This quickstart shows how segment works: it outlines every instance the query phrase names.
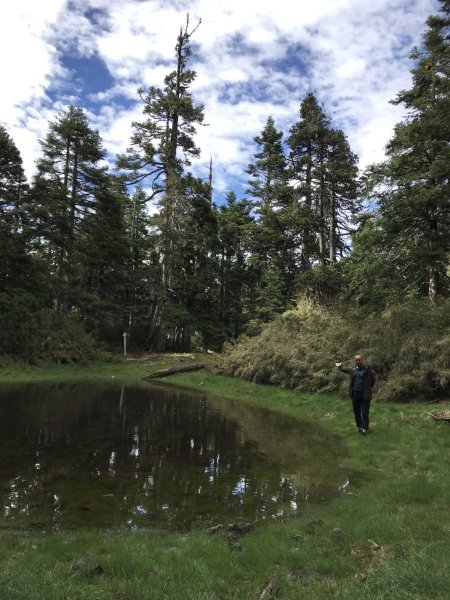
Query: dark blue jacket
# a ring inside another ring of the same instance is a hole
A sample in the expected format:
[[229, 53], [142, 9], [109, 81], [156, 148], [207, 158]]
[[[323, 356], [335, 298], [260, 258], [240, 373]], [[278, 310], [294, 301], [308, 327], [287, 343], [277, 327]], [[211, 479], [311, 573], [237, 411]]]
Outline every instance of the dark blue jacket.
[[372, 396], [372, 389], [375, 383], [376, 379], [375, 375], [369, 366], [362, 364], [360, 368], [356, 367], [338, 367], [342, 372], [349, 373], [351, 377], [349, 383], [349, 394], [351, 398], [354, 388], [355, 380], [358, 375], [357, 371], [362, 370], [364, 371], [362, 379], [362, 388], [363, 396], [364, 400], [370, 400]]

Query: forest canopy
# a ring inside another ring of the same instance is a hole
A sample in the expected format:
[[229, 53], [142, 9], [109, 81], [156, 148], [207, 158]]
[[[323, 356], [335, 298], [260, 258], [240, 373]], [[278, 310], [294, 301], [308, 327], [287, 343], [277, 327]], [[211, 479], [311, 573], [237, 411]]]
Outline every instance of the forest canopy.
[[[0, 356], [32, 361], [49, 360], [69, 361], [90, 360], [102, 349], [119, 349], [125, 332], [131, 349], [159, 351], [221, 350], [224, 343], [258, 338], [260, 345], [270, 329], [290, 320], [298, 302], [313, 301], [321, 315], [328, 315], [330, 325], [344, 318], [348, 341], [364, 328], [364, 345], [375, 356], [383, 338], [381, 327], [391, 328], [389, 315], [432, 315], [416, 320], [429, 344], [443, 345], [448, 325], [441, 311], [449, 296], [450, 210], [450, 4], [441, 0], [439, 14], [429, 17], [421, 48], [413, 51], [412, 87], [391, 100], [406, 110], [388, 144], [386, 160], [361, 173], [345, 132], [335, 126], [317, 97], [311, 92], [302, 99], [289, 131], [280, 131], [271, 115], [255, 139], [253, 160], [246, 166], [249, 186], [241, 199], [231, 189], [221, 205], [214, 203], [213, 164], [207, 181], [194, 176], [190, 162], [202, 151], [196, 144], [196, 130], [204, 122], [204, 108], [193, 100], [190, 89], [197, 75], [190, 67], [191, 41], [197, 29], [186, 22], [176, 40], [173, 67], [160, 86], [139, 90], [143, 120], [133, 123], [128, 147], [118, 156], [115, 168], [106, 167], [101, 134], [91, 127], [84, 107], [70, 106], [49, 122], [32, 182], [26, 180], [19, 150], [5, 127], [0, 125]], [[449, 365], [441, 360], [438, 375], [424, 375], [422, 389], [448, 390]], [[279, 383], [302, 387], [297, 375], [287, 374]], [[393, 372], [384, 357], [377, 366], [382, 373]], [[157, 202], [157, 214], [149, 215], [149, 202]], [[319, 324], [316, 336], [323, 338], [324, 323]], [[231, 361], [233, 373], [243, 371]]]

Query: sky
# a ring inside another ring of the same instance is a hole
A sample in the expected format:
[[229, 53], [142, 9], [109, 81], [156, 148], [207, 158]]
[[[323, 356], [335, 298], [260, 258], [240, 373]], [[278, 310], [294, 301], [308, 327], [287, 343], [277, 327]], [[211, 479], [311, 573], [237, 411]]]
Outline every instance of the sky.
[[136, 90], [152, 85], [163, 87], [164, 76], [174, 69], [176, 38], [188, 15], [193, 28], [202, 20], [192, 39], [193, 56], [190, 67], [198, 73], [191, 90], [194, 101], [204, 104], [206, 126], [197, 129], [196, 141], [202, 156], [193, 163], [194, 174], [206, 178], [212, 157], [214, 198], [219, 201], [231, 189], [243, 197], [248, 177], [245, 172], [257, 149], [253, 138], [260, 134], [270, 114], [287, 138], [291, 126], [297, 121], [300, 105], [307, 93], [313, 92], [336, 127], [343, 130], [359, 159], [360, 168], [383, 159], [385, 145], [392, 136], [394, 125], [405, 117], [405, 108], [388, 103], [402, 90], [411, 87], [411, 50], [421, 44], [427, 16], [437, 13], [438, 0], [45, 0], [14, 0], [3, 5], [0, 26], [0, 82], [0, 120], [20, 150], [28, 179], [32, 177], [40, 151], [39, 140], [45, 138], [49, 122], [70, 105], [84, 108], [91, 126], [100, 132], [110, 165], [129, 145], [133, 121], [143, 120], [142, 105]]

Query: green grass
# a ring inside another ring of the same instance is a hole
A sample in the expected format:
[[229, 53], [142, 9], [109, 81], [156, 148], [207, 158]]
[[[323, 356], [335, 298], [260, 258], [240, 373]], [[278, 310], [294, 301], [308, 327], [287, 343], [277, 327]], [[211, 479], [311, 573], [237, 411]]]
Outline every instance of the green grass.
[[51, 381], [103, 380], [107, 381], [113, 379], [123, 382], [135, 381], [157, 370], [192, 360], [196, 356], [191, 354], [165, 355], [158, 354], [145, 356], [113, 356], [109, 362], [91, 362], [87, 364], [80, 363], [36, 365], [11, 363], [0, 366], [0, 382], [28, 382]]
[[[353, 428], [351, 406], [347, 399], [330, 396], [308, 395], [276, 387], [259, 385], [202, 371], [171, 376], [171, 383], [281, 411], [294, 417], [319, 422], [325, 430], [344, 439], [347, 451], [340, 461], [348, 470], [362, 473], [359, 483], [351, 481], [349, 487], [328, 504], [307, 505], [298, 517], [279, 522], [269, 522], [239, 538], [240, 550], [231, 550], [223, 531], [211, 536], [202, 530], [180, 533], [151, 532], [135, 534], [96, 532], [63, 533], [44, 535], [0, 531], [0, 599], [5, 600], [144, 600], [150, 599], [223, 600], [258, 598], [273, 576], [279, 584], [278, 598], [285, 599], [448, 599], [450, 586], [450, 471], [449, 467], [450, 425], [433, 421], [429, 415], [434, 407], [418, 404], [404, 405], [372, 403], [372, 432], [366, 437], [358, 436]], [[74, 380], [115, 378], [124, 382], [133, 381], [174, 361], [171, 357], [153, 357], [153, 360], [52, 367], [11, 367], [0, 369], [0, 381]], [[84, 554], [91, 555], [105, 569], [102, 575], [86, 575], [76, 569], [77, 560]]]

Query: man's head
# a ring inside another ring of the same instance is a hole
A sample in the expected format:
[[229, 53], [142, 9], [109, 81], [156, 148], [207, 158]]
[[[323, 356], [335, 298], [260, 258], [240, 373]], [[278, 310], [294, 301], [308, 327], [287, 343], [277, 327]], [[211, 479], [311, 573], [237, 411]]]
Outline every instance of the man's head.
[[358, 354], [354, 356], [354, 358], [356, 366], [362, 365], [363, 363], [363, 357], [360, 355]]

